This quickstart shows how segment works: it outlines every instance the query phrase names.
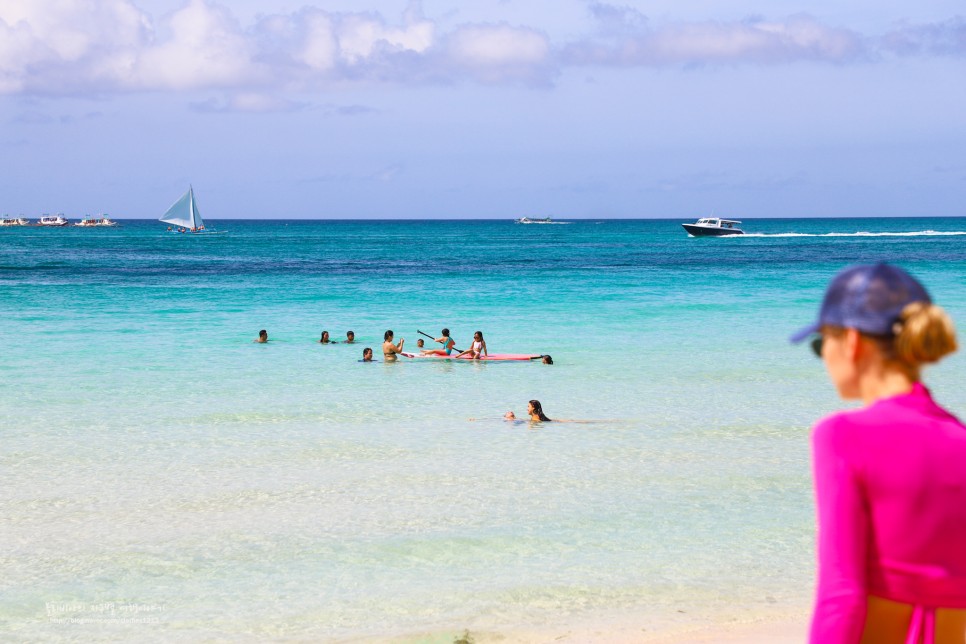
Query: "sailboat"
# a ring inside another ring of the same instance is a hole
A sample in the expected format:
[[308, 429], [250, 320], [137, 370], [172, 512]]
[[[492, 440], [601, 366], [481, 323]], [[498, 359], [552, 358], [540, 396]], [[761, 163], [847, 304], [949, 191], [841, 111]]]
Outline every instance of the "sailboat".
[[207, 229], [204, 221], [199, 212], [192, 188], [190, 185], [189, 190], [177, 201], [173, 204], [159, 220], [170, 225], [167, 230], [173, 233], [204, 234], [215, 234], [217, 231]]

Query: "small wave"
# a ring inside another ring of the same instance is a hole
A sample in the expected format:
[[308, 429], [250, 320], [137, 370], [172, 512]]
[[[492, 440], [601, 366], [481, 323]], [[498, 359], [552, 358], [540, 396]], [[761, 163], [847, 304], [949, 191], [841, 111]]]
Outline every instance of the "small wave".
[[928, 230], [924, 231], [898, 232], [873, 232], [861, 231], [850, 233], [837, 232], [823, 233], [747, 233], [743, 235], [732, 236], [735, 238], [746, 237], [909, 237], [932, 236], [962, 236], [966, 235], [966, 231], [941, 231]]

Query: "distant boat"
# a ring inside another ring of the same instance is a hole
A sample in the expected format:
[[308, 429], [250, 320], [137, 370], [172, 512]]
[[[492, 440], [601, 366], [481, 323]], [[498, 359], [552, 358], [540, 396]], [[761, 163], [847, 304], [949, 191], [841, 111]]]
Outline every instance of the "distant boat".
[[193, 188], [189, 185], [189, 190], [176, 202], [166, 212], [159, 220], [170, 225], [167, 230], [173, 233], [202, 234], [213, 234], [217, 231], [207, 229], [204, 221], [200, 214], [193, 192]]
[[545, 218], [541, 219], [536, 219], [525, 217], [515, 220], [515, 223], [522, 224], [549, 224], [553, 223], [550, 217]]
[[692, 224], [682, 224], [683, 228], [687, 231], [689, 235], [696, 237], [711, 236], [720, 236], [741, 235], [745, 232], [736, 226], [743, 223], [739, 221], [716, 218], [703, 218]]
[[0, 226], [25, 226], [29, 224], [29, 220], [25, 218], [6, 218], [0, 219]]
[[42, 216], [38, 222], [38, 226], [58, 227], [67, 226], [69, 222], [61, 213], [55, 216]]
[[87, 216], [81, 221], [75, 224], [75, 226], [86, 227], [114, 227], [118, 225], [116, 221], [110, 220], [105, 214], [101, 214], [96, 217]]

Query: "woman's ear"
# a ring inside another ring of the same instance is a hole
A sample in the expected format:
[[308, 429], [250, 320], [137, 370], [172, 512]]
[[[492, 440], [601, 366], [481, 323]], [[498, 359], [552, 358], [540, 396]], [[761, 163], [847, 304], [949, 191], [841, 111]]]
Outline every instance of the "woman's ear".
[[860, 332], [856, 329], [852, 328], [846, 328], [844, 339], [845, 354], [852, 363], [858, 362], [859, 358], [865, 353], [863, 339]]

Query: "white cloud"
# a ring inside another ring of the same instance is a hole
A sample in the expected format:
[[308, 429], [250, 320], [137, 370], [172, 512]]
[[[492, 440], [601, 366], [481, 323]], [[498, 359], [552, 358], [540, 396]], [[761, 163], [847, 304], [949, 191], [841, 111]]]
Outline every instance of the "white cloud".
[[395, 23], [377, 12], [330, 12], [310, 5], [294, 13], [258, 16], [252, 25], [241, 25], [229, 9], [210, 0], [187, 0], [180, 10], [156, 20], [138, 8], [135, 0], [0, 0], [0, 94], [61, 94], [157, 91], [222, 90], [235, 97], [219, 104], [219, 109], [286, 109], [263, 98], [274, 93], [323, 87], [328, 83], [362, 80], [403, 83], [449, 83], [465, 81], [546, 85], [565, 67], [588, 65], [613, 66], [649, 66], [777, 64], [799, 61], [840, 64], [890, 55], [948, 56], [966, 54], [966, 21], [958, 17], [932, 24], [904, 25], [885, 36], [875, 37], [828, 25], [811, 16], [799, 15], [780, 20], [698, 21], [655, 24], [637, 10], [600, 3], [589, 4], [588, 36], [554, 44], [539, 27], [494, 23], [455, 24], [445, 29], [423, 15], [418, 2], [412, 2]]
[[257, 113], [280, 112], [292, 112], [309, 108], [307, 104], [293, 101], [274, 95], [245, 92], [238, 94], [231, 94], [222, 99], [211, 99], [191, 104], [191, 108], [200, 112], [253, 112]]
[[131, 83], [149, 89], [159, 88], [176, 90], [218, 87], [236, 87], [262, 80], [266, 75], [264, 69], [253, 61], [255, 51], [252, 39], [247, 38], [227, 8], [209, 4], [203, 0], [190, 0], [188, 5], [171, 15], [165, 26], [170, 32], [171, 38], [146, 47], [141, 53]]
[[672, 24], [659, 29], [650, 29], [645, 25], [632, 32], [616, 30], [609, 14], [604, 37], [571, 44], [564, 49], [565, 60], [573, 64], [621, 65], [640, 65], [659, 66], [683, 64], [778, 63], [800, 60], [809, 60], [840, 63], [859, 57], [864, 52], [862, 38], [854, 32], [829, 27], [808, 16], [800, 15], [783, 21], [697, 22]]
[[958, 56], [966, 55], [966, 19], [958, 16], [941, 22], [919, 25], [910, 25], [906, 24], [887, 34], [881, 40], [881, 45], [884, 50], [903, 55], [919, 55], [928, 54], [935, 55]]
[[0, 92], [65, 92], [92, 87], [113, 86], [130, 70], [139, 52], [147, 43], [152, 28], [148, 16], [126, 0], [56, 0], [31, 0], [0, 0]]
[[485, 82], [525, 81], [542, 83], [553, 74], [553, 66], [551, 46], [546, 36], [532, 29], [515, 27], [506, 24], [488, 25], [463, 25], [448, 36], [443, 57], [446, 65], [458, 73], [467, 74]]

